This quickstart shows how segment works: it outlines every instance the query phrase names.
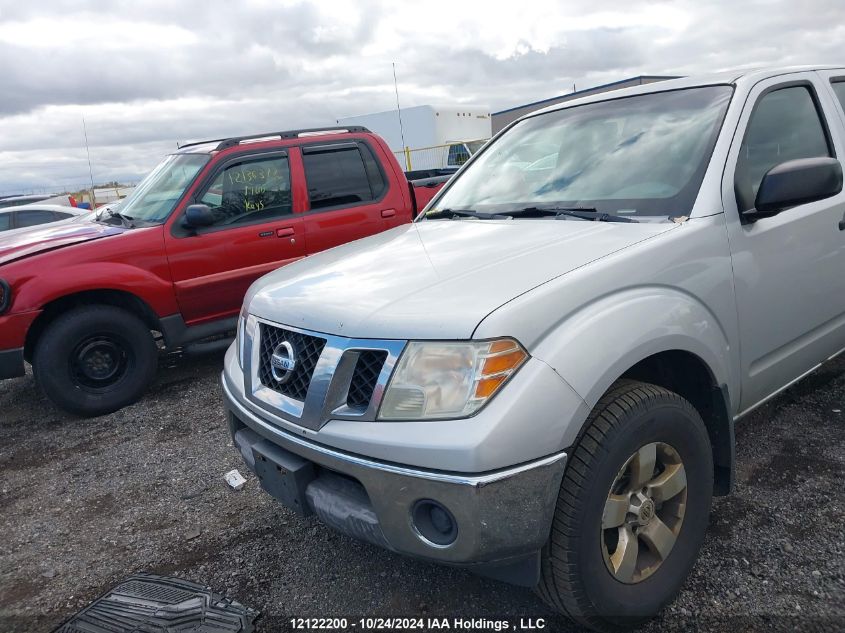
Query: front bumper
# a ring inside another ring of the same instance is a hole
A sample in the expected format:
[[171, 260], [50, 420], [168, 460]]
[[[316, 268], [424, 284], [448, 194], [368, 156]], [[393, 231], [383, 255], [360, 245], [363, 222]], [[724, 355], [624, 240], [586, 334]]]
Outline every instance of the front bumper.
[[24, 356], [24, 350], [22, 348], [0, 351], [0, 379], [13, 378], [25, 375]]
[[[340, 531], [400, 553], [453, 565], [467, 566], [480, 573], [527, 586], [535, 585], [539, 578], [539, 552], [549, 536], [553, 514], [566, 461], [566, 453], [558, 452], [543, 458], [511, 467], [482, 473], [465, 474], [408, 467], [333, 449], [283, 430], [247, 407], [234, 395], [224, 376], [222, 380], [224, 399], [233, 439], [249, 467], [256, 471], [256, 456], [292, 454], [308, 462], [310, 480], [303, 484], [307, 508], [299, 508], [305, 513], [314, 512], [327, 523]], [[451, 513], [457, 528], [457, 535], [449, 545], [438, 545], [425, 538], [412, 517], [415, 506], [424, 499], [438, 503]], [[271, 485], [262, 480], [265, 489], [280, 498]], [[274, 447], [284, 449], [281, 454]]]
[[0, 379], [14, 378], [25, 375], [24, 356], [24, 346], [27, 333], [37, 317], [41, 314], [40, 310], [26, 312], [0, 315]]

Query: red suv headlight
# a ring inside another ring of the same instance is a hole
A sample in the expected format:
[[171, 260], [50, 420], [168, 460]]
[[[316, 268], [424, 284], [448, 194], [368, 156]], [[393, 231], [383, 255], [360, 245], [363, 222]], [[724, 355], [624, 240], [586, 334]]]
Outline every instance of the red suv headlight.
[[9, 307], [11, 303], [11, 290], [9, 284], [4, 280], [0, 279], [0, 314], [4, 313]]

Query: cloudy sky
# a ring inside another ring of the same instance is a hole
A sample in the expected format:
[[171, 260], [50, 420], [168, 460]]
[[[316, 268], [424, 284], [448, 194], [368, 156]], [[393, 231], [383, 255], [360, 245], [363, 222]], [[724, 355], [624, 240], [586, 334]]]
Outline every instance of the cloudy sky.
[[4, 87], [0, 101], [0, 193], [78, 187], [89, 180], [81, 118], [86, 120], [95, 181], [137, 181], [179, 142], [332, 123], [340, 117], [394, 108], [391, 62], [396, 63], [402, 105], [467, 103], [487, 106], [493, 111], [559, 94], [641, 74], [687, 74], [751, 65], [844, 62], [845, 2], [830, 0], [791, 2], [728, 0], [649, 2], [637, 0], [506, 1], [300, 0], [129, 0], [122, 2], [71, 0], [0, 0], [0, 75]]

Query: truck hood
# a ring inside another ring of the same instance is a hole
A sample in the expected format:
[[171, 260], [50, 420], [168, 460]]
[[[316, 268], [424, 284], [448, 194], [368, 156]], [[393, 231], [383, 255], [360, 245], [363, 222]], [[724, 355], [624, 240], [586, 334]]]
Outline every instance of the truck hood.
[[249, 312], [267, 320], [324, 333], [359, 338], [404, 339], [469, 339], [479, 322], [490, 313], [516, 297], [552, 279], [612, 253], [678, 227], [672, 223], [606, 223], [583, 221], [537, 220], [494, 221], [425, 221], [407, 225], [300, 260], [259, 279], [248, 292]]
[[45, 251], [51, 250], [83, 242], [121, 234], [127, 230], [123, 227], [108, 225], [85, 220], [79, 221], [61, 222], [37, 226], [25, 231], [16, 231], [9, 235], [0, 234], [0, 265]]

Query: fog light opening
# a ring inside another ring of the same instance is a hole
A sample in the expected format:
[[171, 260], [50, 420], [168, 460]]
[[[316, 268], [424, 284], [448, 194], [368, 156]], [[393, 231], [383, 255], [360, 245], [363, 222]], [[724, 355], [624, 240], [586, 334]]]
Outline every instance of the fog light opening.
[[412, 524], [418, 536], [428, 544], [439, 547], [444, 547], [450, 545], [456, 540], [458, 529], [456, 520], [450, 511], [441, 504], [432, 500], [420, 500], [414, 506], [411, 513]]

